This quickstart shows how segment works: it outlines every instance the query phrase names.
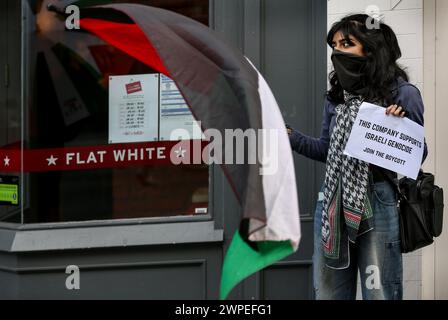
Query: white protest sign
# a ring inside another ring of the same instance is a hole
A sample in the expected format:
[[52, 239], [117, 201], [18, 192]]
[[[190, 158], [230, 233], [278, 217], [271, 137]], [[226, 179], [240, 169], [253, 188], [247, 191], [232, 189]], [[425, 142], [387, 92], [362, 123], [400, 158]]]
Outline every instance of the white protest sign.
[[387, 116], [383, 107], [368, 103], [363, 103], [360, 107], [358, 114], [353, 126], [344, 154], [393, 171], [413, 179], [417, 178], [421, 165], [424, 149], [424, 128], [416, 123], [406, 118], [401, 118], [393, 116]]

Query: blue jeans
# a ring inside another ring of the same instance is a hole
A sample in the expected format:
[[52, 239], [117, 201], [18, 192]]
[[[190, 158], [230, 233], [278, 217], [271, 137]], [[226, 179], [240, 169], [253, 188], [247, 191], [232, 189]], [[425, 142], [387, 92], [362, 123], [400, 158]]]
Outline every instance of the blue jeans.
[[374, 183], [370, 178], [370, 186], [368, 194], [374, 214], [374, 229], [358, 238], [355, 244], [350, 244], [350, 264], [349, 268], [341, 270], [330, 269], [325, 265], [321, 239], [321, 227], [322, 201], [318, 201], [315, 214], [314, 229], [314, 236], [313, 275], [316, 300], [356, 300], [357, 277], [359, 269], [363, 300], [402, 300], [403, 288], [402, 282], [403, 274], [402, 256], [400, 246], [399, 222], [396, 204], [397, 200], [395, 192], [388, 182], [380, 182]]

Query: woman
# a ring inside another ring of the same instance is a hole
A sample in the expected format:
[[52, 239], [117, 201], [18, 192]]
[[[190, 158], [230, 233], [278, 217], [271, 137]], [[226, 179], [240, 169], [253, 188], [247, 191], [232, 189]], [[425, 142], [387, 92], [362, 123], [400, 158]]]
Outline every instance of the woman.
[[[362, 294], [364, 299], [402, 299], [402, 257], [400, 247], [399, 224], [397, 208], [397, 197], [388, 177], [397, 180], [395, 173], [347, 156], [343, 154], [354, 120], [363, 101], [383, 106], [387, 115], [406, 117], [422, 125], [424, 108], [419, 90], [408, 82], [408, 75], [397, 63], [401, 53], [396, 36], [391, 28], [385, 24], [378, 22], [379, 28], [371, 28], [371, 17], [361, 14], [346, 17], [333, 25], [328, 35], [327, 42], [333, 49], [332, 59], [334, 70], [330, 75], [331, 87], [327, 94], [320, 139], [309, 137], [287, 126], [293, 150], [309, 158], [326, 163], [326, 172], [323, 190], [320, 194], [315, 214], [313, 267], [314, 271], [314, 285], [317, 299], [356, 299], [358, 269], [361, 279]], [[426, 144], [424, 158], [427, 154]]]

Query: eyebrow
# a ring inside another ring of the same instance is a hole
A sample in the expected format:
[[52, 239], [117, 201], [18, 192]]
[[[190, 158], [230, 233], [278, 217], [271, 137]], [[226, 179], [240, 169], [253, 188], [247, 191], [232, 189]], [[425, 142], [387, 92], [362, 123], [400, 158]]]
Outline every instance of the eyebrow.
[[[345, 41], [349, 42], [354, 43], [354, 40], [348, 36], [349, 37], [344, 38], [340, 40], [337, 41], [340, 43], [345, 42]], [[334, 45], [337, 43], [334, 41], [332, 41], [332, 45]]]

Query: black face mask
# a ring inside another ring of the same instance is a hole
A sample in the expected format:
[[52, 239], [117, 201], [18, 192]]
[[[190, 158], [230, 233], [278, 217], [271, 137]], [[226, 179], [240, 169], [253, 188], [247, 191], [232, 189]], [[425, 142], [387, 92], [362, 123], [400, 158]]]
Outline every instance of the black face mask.
[[351, 93], [359, 93], [363, 91], [362, 89], [366, 86], [365, 81], [365, 75], [364, 71], [367, 59], [366, 57], [340, 51], [335, 49], [331, 57], [333, 64], [335, 70], [339, 81], [343, 89]]

